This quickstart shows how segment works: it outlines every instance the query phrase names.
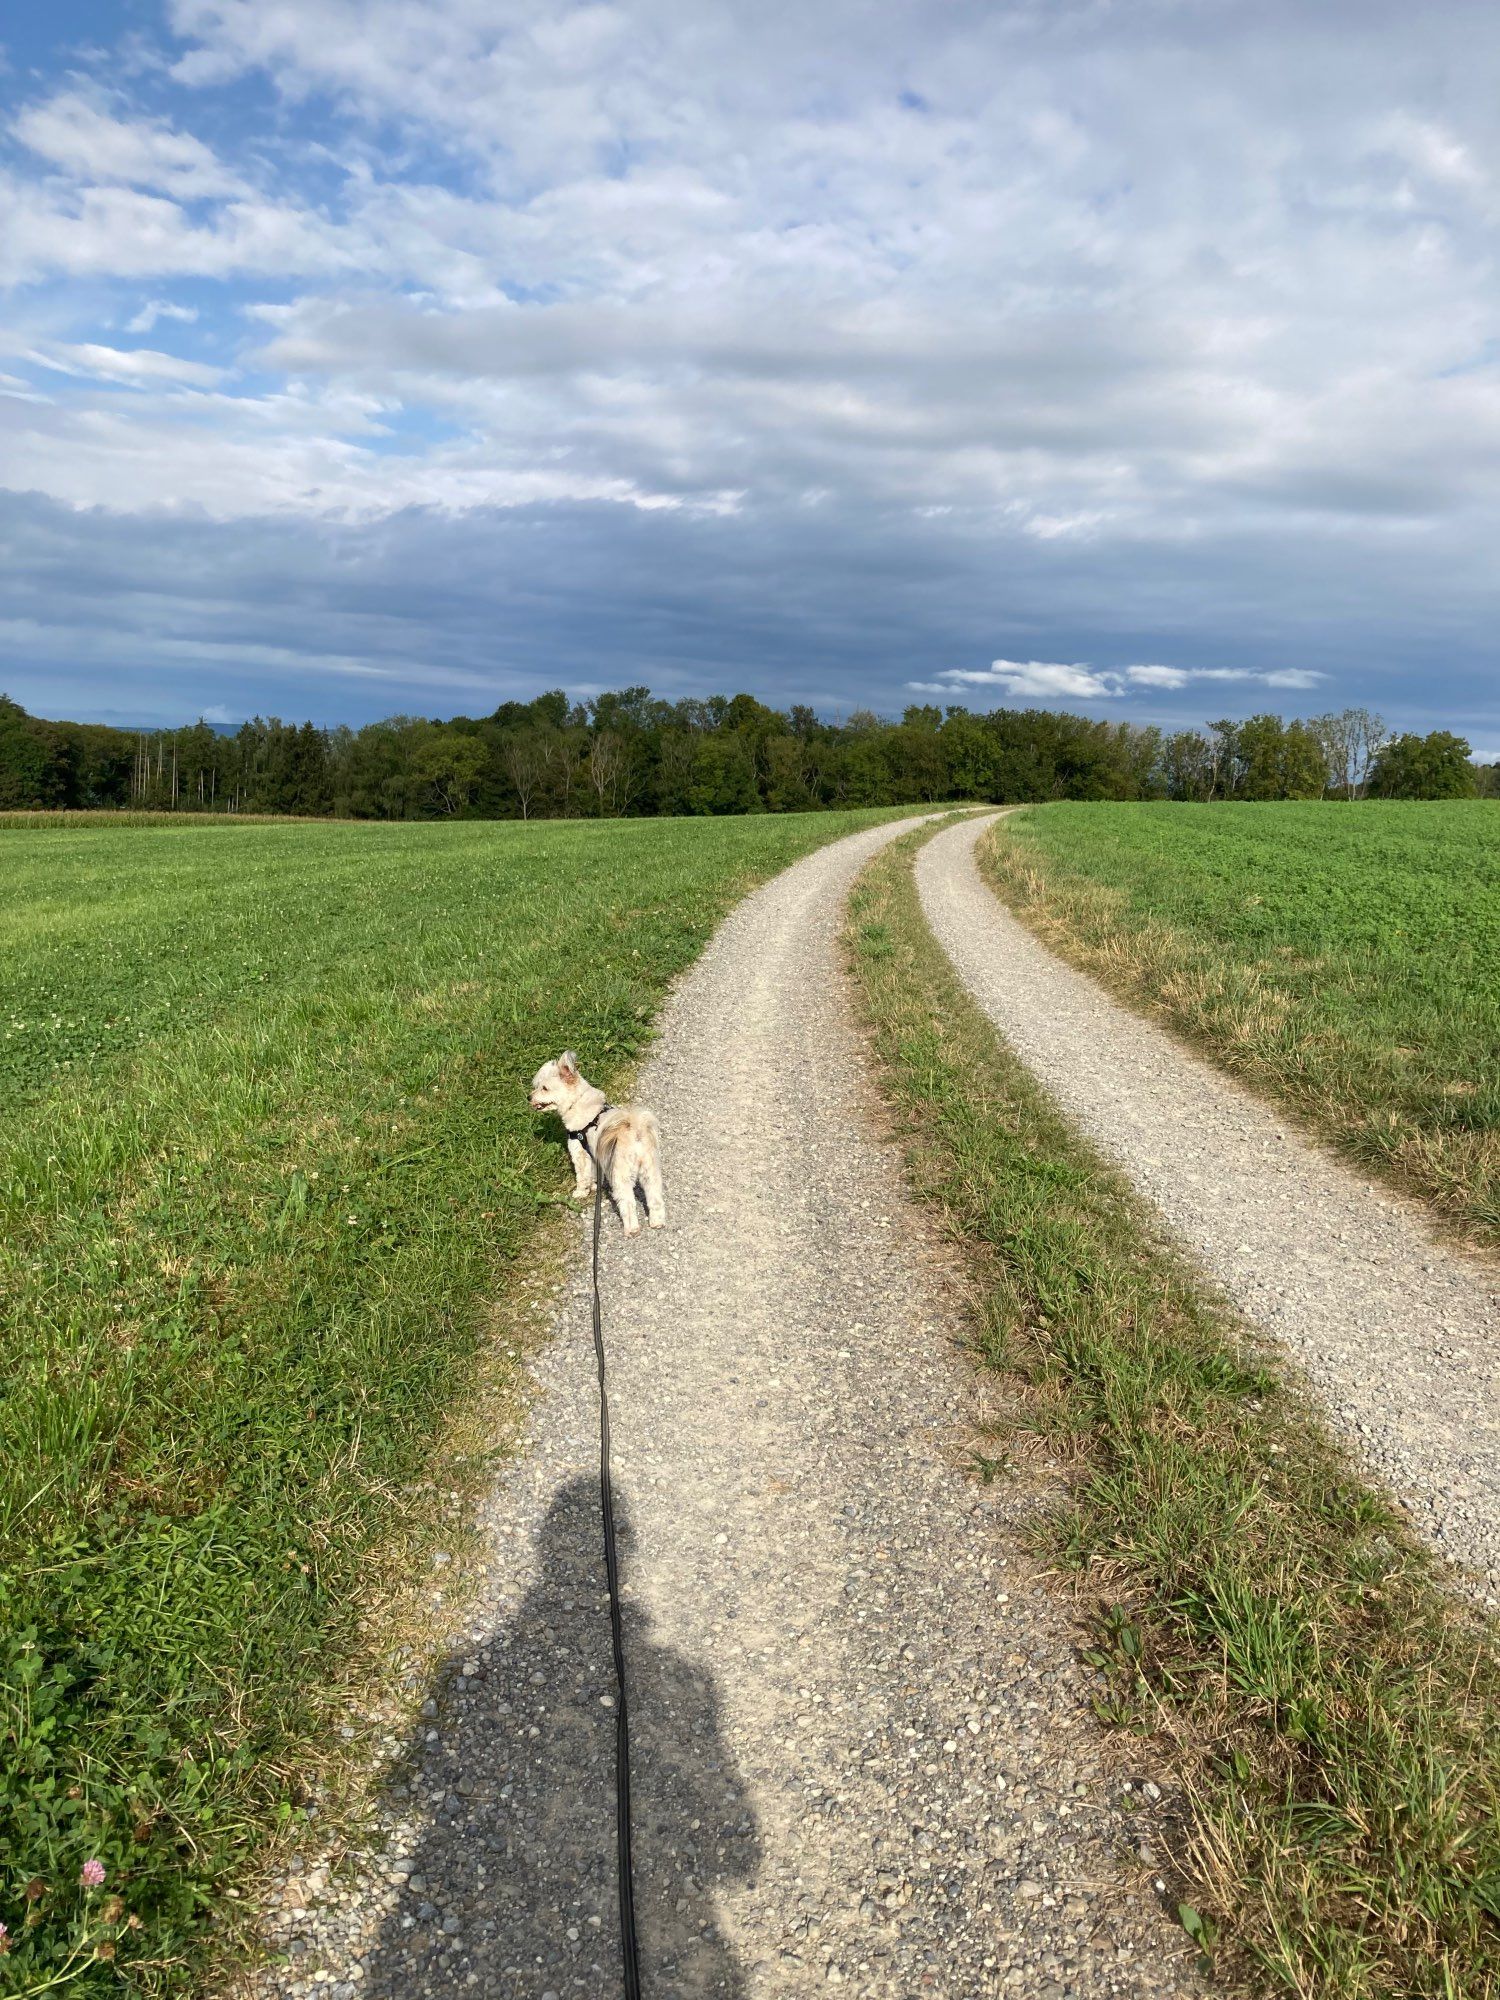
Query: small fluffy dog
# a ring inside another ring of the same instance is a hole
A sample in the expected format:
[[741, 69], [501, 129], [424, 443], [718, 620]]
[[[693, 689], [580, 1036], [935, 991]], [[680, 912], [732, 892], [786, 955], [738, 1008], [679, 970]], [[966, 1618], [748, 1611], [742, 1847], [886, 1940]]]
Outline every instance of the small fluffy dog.
[[529, 1100], [533, 1109], [555, 1111], [566, 1129], [569, 1156], [575, 1173], [574, 1199], [584, 1200], [594, 1192], [596, 1170], [602, 1174], [627, 1236], [640, 1232], [636, 1200], [637, 1184], [644, 1195], [650, 1227], [660, 1228], [666, 1221], [657, 1120], [645, 1107], [611, 1107], [600, 1090], [581, 1077], [576, 1054], [570, 1050], [541, 1066], [532, 1081]]

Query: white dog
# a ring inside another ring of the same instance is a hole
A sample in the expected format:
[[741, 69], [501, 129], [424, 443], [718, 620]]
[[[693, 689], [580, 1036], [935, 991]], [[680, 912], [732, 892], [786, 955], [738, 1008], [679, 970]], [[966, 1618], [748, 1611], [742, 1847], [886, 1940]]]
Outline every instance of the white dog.
[[640, 1233], [635, 1187], [644, 1194], [650, 1227], [662, 1227], [666, 1220], [657, 1120], [645, 1107], [611, 1107], [601, 1091], [580, 1076], [576, 1054], [570, 1050], [541, 1066], [532, 1081], [529, 1100], [533, 1109], [555, 1111], [566, 1129], [569, 1155], [575, 1174], [574, 1199], [583, 1200], [593, 1193], [597, 1168], [618, 1211], [626, 1236]]

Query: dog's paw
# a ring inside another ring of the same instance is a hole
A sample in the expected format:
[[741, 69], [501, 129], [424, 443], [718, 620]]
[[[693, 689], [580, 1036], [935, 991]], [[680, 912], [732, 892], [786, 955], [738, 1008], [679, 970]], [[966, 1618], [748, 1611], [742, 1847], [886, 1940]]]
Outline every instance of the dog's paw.
[[666, 1222], [666, 1218], [664, 1212], [648, 1218], [649, 1227], [656, 1229], [664, 1227]]

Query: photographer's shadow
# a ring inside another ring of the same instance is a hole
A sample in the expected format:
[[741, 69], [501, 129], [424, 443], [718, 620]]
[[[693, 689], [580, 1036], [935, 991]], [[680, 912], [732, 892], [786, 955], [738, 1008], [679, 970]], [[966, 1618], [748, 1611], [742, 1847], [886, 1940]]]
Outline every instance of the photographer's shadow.
[[[621, 1989], [616, 1871], [614, 1688], [597, 1482], [578, 1477], [556, 1493], [538, 1539], [538, 1579], [513, 1618], [467, 1658], [450, 1661], [395, 1783], [398, 1805], [424, 1826], [411, 1870], [367, 1963], [362, 1993], [384, 2000], [485, 1996], [517, 2000], [613, 1995]], [[717, 1921], [713, 1890], [754, 1877], [761, 1855], [756, 1821], [720, 1732], [718, 1691], [702, 1667], [653, 1640], [646, 1615], [627, 1603], [625, 1629], [631, 1732], [636, 1895], [644, 1987], [654, 2000], [717, 2000], [745, 1994], [745, 1978]], [[627, 1508], [615, 1497], [622, 1567], [628, 1581], [631, 1545]]]

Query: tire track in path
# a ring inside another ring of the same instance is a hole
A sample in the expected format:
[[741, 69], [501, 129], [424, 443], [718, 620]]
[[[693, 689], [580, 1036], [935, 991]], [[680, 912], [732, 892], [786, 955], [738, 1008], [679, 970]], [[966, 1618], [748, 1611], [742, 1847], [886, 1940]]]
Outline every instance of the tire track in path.
[[[956, 1347], [965, 1327], [953, 1274], [903, 1189], [896, 1148], [883, 1143], [838, 960], [843, 901], [856, 872], [900, 827], [856, 834], [807, 858], [739, 905], [676, 992], [638, 1090], [664, 1128], [669, 1226], [629, 1244], [607, 1223], [604, 1299], [632, 1686], [638, 1889], [647, 2000], [811, 1995], [832, 1986], [885, 2000], [1187, 1995], [1197, 1989], [1190, 1947], [1158, 1907], [1140, 1846], [1151, 1834], [1107, 1764], [1065, 1611], [1032, 1576], [1017, 1535], [1039, 1503], [1035, 1490], [973, 1486], [962, 1469], [982, 1381]], [[574, 1281], [541, 1362], [529, 1437], [482, 1511], [493, 1559], [364, 1853], [339, 1877], [289, 1877], [274, 1931], [289, 1960], [261, 1989], [282, 1996], [611, 1996], [620, 1991], [613, 1856], [613, 1712], [599, 1531], [585, 1224], [580, 1220]]]
[[1078, 1127], [1127, 1172], [1254, 1326], [1289, 1351], [1315, 1385], [1337, 1429], [1401, 1502], [1418, 1533], [1455, 1564], [1484, 1603], [1500, 1600], [1500, 1299], [1493, 1269], [1453, 1251], [1432, 1233], [1415, 1209], [1328, 1153], [1279, 1113], [1054, 956], [1011, 915], [978, 872], [974, 849], [990, 818], [940, 832], [918, 855], [916, 877], [927, 920], [977, 1003]]

